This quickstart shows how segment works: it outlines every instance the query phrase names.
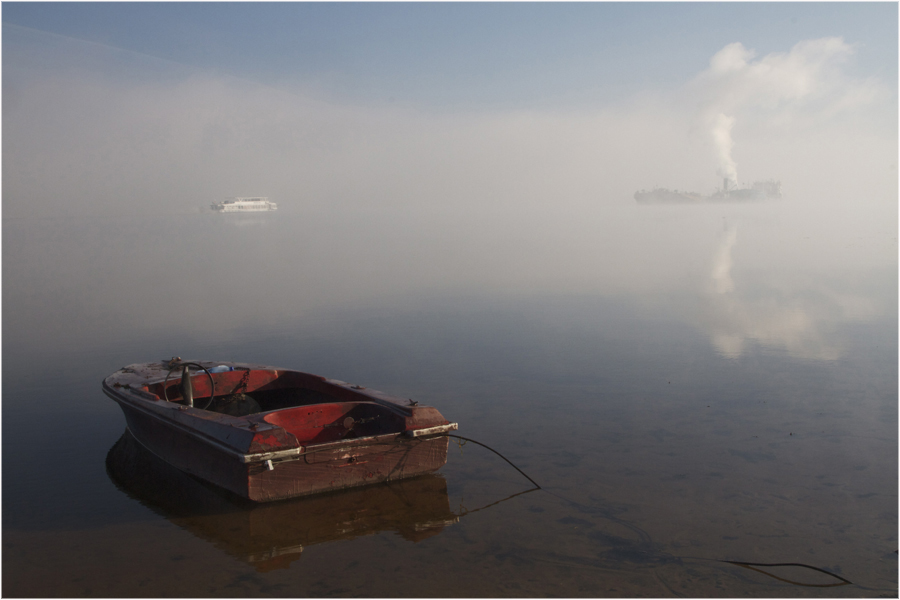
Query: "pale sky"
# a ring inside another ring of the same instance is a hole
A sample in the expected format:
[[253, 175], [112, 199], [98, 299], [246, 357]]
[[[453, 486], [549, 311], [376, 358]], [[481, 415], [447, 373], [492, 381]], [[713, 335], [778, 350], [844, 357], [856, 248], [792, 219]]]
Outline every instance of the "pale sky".
[[[452, 3], [95, 3], [7, 2], [3, 4], [3, 24], [25, 27], [169, 60], [209, 73], [234, 76], [290, 89], [315, 90], [320, 97], [357, 104], [399, 103], [405, 105], [468, 109], [505, 108], [593, 107], [643, 92], [677, 88], [707, 66], [710, 57], [727, 44], [738, 42], [762, 55], [787, 50], [801, 40], [840, 36], [855, 47], [854, 70], [859, 77], [878, 77], [895, 88], [897, 80], [897, 3], [889, 3]], [[4, 31], [4, 67], [14, 66], [20, 57], [15, 40]]]

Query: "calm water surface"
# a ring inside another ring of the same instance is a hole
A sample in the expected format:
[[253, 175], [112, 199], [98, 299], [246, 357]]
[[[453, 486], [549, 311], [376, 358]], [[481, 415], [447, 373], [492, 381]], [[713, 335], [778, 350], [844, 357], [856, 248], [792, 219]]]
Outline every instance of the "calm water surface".
[[[841, 235], [774, 207], [638, 207], [625, 202], [616, 212], [563, 215], [533, 211], [510, 225], [503, 214], [387, 214], [172, 215], [150, 218], [4, 220], [3, 228], [3, 595], [8, 596], [897, 596], [897, 222]], [[325, 375], [433, 404], [467, 436], [497, 449], [543, 487], [540, 491], [502, 460], [479, 446], [452, 443], [448, 464], [434, 476], [323, 497], [256, 506], [239, 505], [130, 447], [120, 409], [100, 392], [100, 380], [124, 365], [171, 357], [268, 363]], [[805, 564], [842, 577], [796, 566], [749, 568], [722, 561]]]

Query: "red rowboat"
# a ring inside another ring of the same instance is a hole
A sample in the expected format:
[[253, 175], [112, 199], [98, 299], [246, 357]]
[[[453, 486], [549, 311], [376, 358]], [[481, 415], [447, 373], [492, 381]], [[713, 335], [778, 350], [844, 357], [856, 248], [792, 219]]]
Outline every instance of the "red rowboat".
[[445, 434], [458, 427], [444, 418], [437, 409], [351, 384], [293, 370], [233, 362], [173, 361], [127, 365], [104, 380], [103, 391], [120, 405], [134, 438], [158, 457], [177, 468], [248, 499], [261, 502], [301, 496], [416, 476], [435, 471], [446, 463], [449, 440]]

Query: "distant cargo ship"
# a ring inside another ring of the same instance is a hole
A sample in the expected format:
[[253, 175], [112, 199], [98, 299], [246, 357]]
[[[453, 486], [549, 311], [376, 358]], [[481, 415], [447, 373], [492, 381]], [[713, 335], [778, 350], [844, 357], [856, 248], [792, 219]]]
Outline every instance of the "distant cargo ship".
[[219, 212], [253, 212], [272, 211], [277, 210], [277, 204], [273, 202], [269, 201], [267, 197], [236, 197], [217, 203], [211, 205], [212, 210]]
[[659, 188], [649, 191], [641, 191], [634, 193], [635, 200], [640, 203], [695, 203], [718, 202], [736, 202], [759, 201], [771, 199], [777, 199], [782, 198], [781, 183], [776, 181], [762, 181], [753, 183], [749, 188], [728, 187], [730, 182], [726, 177], [724, 181], [723, 188], [710, 195]]

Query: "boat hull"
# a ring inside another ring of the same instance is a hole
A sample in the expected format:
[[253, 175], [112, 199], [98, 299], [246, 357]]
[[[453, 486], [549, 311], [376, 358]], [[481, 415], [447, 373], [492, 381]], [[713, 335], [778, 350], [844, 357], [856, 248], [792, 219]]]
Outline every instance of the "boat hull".
[[211, 209], [218, 212], [227, 213], [262, 212], [274, 211], [277, 210], [277, 204], [268, 200], [266, 197], [238, 197], [221, 202], [211, 204]]
[[307, 454], [296, 460], [275, 463], [271, 471], [263, 464], [257, 463], [249, 466], [247, 480], [248, 498], [257, 501], [266, 501], [303, 496], [407, 478], [434, 472], [446, 463], [449, 440], [446, 436], [428, 438], [398, 439], [379, 443], [349, 445], [319, 453]]
[[[141, 398], [104, 385], [104, 390], [120, 405], [131, 433], [142, 446], [172, 466], [242, 497], [258, 502], [265, 502], [309, 495], [418, 476], [436, 471], [446, 463], [449, 441], [446, 435], [430, 434], [430, 430], [406, 431], [299, 445], [293, 437], [261, 419], [256, 423], [172, 403]], [[268, 452], [251, 451], [246, 438], [258, 439], [264, 426], [280, 433], [282, 441], [293, 439], [293, 448], [274, 447]], [[444, 421], [436, 428], [443, 433], [457, 426]]]

